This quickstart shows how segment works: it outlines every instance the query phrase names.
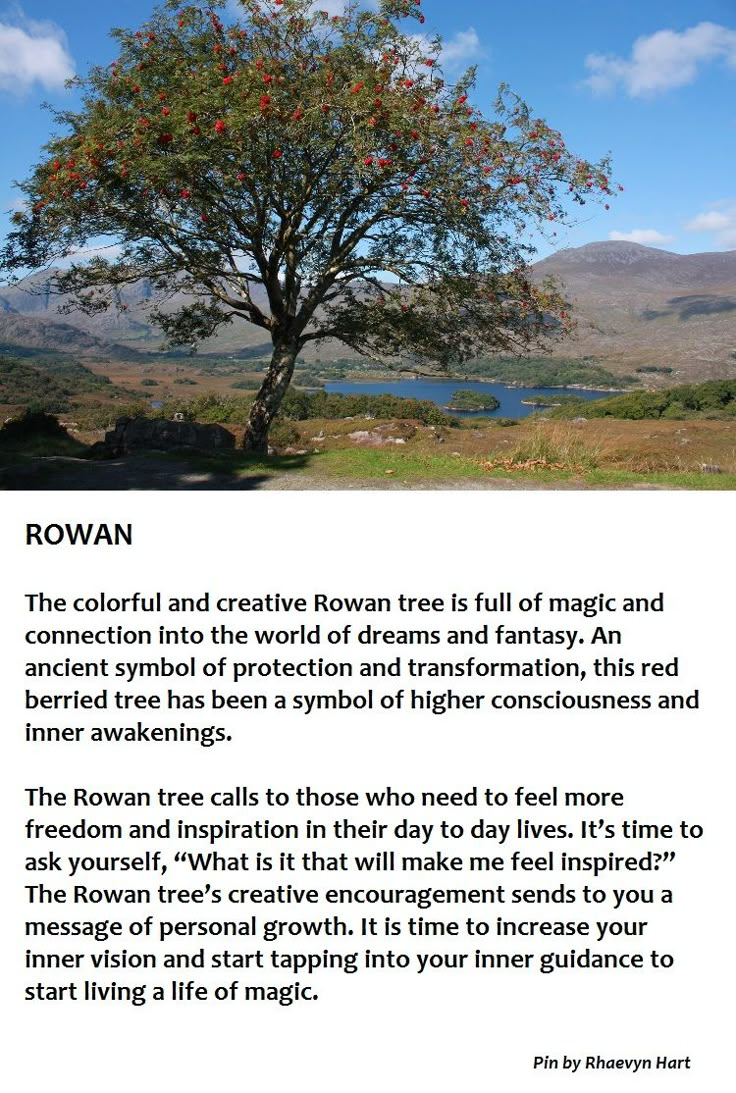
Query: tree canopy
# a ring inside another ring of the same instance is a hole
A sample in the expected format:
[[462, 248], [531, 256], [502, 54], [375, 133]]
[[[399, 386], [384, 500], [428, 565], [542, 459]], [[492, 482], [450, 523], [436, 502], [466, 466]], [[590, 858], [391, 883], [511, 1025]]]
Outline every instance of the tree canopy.
[[553, 283], [538, 283], [529, 274], [529, 230], [565, 222], [568, 206], [611, 195], [608, 162], [591, 163], [571, 153], [561, 135], [503, 86], [490, 118], [472, 103], [473, 69], [453, 84], [443, 77], [441, 42], [407, 30], [407, 19], [423, 23], [419, 0], [381, 0], [378, 12], [349, 3], [343, 15], [332, 16], [305, 0], [240, 0], [241, 17], [229, 22], [224, 0], [204, 4], [165, 3], [141, 30], [113, 30], [120, 56], [76, 81], [83, 95], [79, 110], [56, 114], [62, 133], [52, 138], [29, 179], [20, 185], [29, 204], [16, 218], [0, 262], [10, 272], [46, 267], [102, 236], [116, 242], [111, 256], [76, 262], [55, 276], [55, 287], [88, 311], [119, 306], [123, 287], [147, 277], [155, 290], [153, 317], [173, 345], [194, 345], [230, 322], [244, 320], [268, 332], [275, 351], [249, 421], [245, 446], [264, 451], [269, 427], [290, 382], [297, 354], [310, 342], [333, 338], [370, 357], [447, 365], [496, 351], [515, 351], [565, 333], [571, 326], [569, 307]]

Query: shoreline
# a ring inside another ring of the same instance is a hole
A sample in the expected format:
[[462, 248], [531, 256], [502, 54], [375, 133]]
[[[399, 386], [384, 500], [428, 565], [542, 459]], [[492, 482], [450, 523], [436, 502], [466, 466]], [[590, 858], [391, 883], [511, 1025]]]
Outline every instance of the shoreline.
[[368, 374], [363, 373], [338, 380], [325, 380], [322, 385], [323, 389], [327, 384], [344, 383], [362, 384], [367, 383], [403, 383], [421, 381], [458, 384], [467, 383], [475, 383], [499, 386], [511, 389], [541, 389], [553, 391], [585, 391], [612, 394], [622, 394], [639, 390], [649, 390], [646, 386], [638, 387], [631, 386], [623, 387], [599, 386], [583, 384], [552, 384], [525, 382], [512, 382], [484, 377], [457, 377], [428, 375], [424, 376], [408, 375], [403, 378], [397, 378], [395, 373], [380, 374], [374, 373]]

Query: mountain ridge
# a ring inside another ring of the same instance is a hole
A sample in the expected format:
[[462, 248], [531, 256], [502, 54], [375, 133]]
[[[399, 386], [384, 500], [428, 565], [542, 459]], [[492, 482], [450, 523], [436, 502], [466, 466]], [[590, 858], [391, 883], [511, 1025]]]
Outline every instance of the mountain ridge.
[[[574, 336], [550, 347], [553, 358], [591, 358], [620, 375], [637, 367], [666, 367], [674, 369], [667, 382], [736, 377], [736, 251], [703, 252], [684, 255], [631, 242], [609, 240], [561, 250], [533, 264], [533, 277], [555, 276], [569, 299], [578, 325]], [[43, 288], [49, 271], [29, 278], [25, 286], [0, 287], [0, 344], [6, 349], [14, 345], [74, 352], [86, 357], [138, 358], [162, 353], [162, 335], [145, 320], [145, 308], [152, 298], [151, 286], [143, 281], [120, 294], [128, 309], [87, 316], [77, 311], [60, 316], [55, 308], [58, 298]], [[200, 347], [201, 356], [252, 354], [267, 351], [262, 330], [236, 321]], [[359, 357], [340, 343], [326, 343], [303, 354], [307, 360]]]

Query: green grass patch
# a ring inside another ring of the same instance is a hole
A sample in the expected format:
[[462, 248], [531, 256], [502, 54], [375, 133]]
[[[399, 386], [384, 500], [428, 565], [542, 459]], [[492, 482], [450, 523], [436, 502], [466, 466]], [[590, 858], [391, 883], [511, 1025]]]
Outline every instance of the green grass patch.
[[481, 477], [485, 473], [479, 463], [469, 458], [436, 455], [380, 449], [346, 449], [327, 451], [314, 456], [316, 469], [324, 476], [374, 479], [394, 476], [398, 479], [435, 481], [468, 477]]
[[[671, 473], [667, 472], [643, 473], [603, 469], [577, 470], [566, 468], [509, 469], [500, 466], [488, 471], [478, 459], [460, 456], [368, 449], [345, 449], [289, 456], [253, 457], [241, 452], [213, 455], [197, 453], [148, 453], [147, 462], [163, 469], [169, 464], [179, 467], [184, 464], [189, 472], [205, 472], [222, 480], [272, 479], [285, 476], [296, 482], [302, 477], [310, 488], [319, 488], [320, 483], [339, 488], [342, 481], [369, 489], [386, 482], [416, 487], [444, 485], [462, 488], [462, 484], [487, 480], [509, 481], [530, 487], [563, 484], [580, 488], [627, 489], [650, 486], [685, 490], [736, 491], [736, 474]], [[0, 468], [32, 467], [35, 485], [43, 481], [44, 488], [53, 489], [63, 471], [53, 460], [33, 462], [32, 456], [79, 455], [79, 444], [70, 449], [51, 438], [42, 439], [20, 452], [0, 451]]]
[[292, 475], [334, 482], [343, 479], [363, 481], [368, 485], [391, 478], [399, 482], [433, 484], [487, 478], [524, 481], [530, 484], [573, 482], [595, 488], [631, 488], [648, 484], [691, 490], [736, 490], [736, 474], [670, 473], [661, 472], [645, 474], [580, 466], [575, 467], [510, 470], [501, 466], [488, 471], [480, 461], [462, 456], [437, 455], [380, 449], [343, 449], [293, 456], [251, 457], [239, 452], [218, 456], [191, 455], [187, 458], [194, 470], [231, 474], [237, 477]]

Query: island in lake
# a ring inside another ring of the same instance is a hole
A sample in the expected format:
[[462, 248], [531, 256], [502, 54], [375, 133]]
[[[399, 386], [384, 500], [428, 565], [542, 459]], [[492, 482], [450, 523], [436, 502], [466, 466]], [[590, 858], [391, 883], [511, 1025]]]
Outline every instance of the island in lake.
[[499, 408], [500, 404], [499, 400], [493, 395], [470, 389], [459, 389], [454, 392], [445, 408], [450, 411], [467, 412], [475, 412], [492, 411]]
[[557, 407], [561, 405], [560, 400], [555, 401], [554, 400], [542, 397], [533, 397], [520, 400], [523, 405], [532, 406], [536, 408], [546, 408]]

